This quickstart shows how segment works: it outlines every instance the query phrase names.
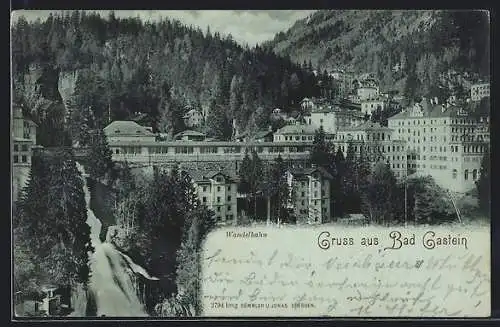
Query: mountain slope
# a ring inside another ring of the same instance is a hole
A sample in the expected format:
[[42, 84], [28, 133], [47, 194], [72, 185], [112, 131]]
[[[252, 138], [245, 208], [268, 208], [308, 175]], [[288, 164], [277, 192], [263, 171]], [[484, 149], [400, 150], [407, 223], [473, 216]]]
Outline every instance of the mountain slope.
[[[236, 130], [240, 131], [267, 128], [271, 111], [278, 105], [288, 111], [304, 97], [319, 92], [314, 76], [291, 62], [259, 47], [250, 49], [239, 45], [230, 37], [186, 26], [179, 21], [166, 19], [156, 22], [144, 22], [136, 18], [118, 19], [112, 13], [106, 18], [94, 13], [75, 11], [71, 13], [49, 15], [46, 21], [29, 22], [21, 16], [12, 28], [12, 71], [14, 86], [13, 98], [16, 105], [24, 105], [26, 111], [35, 112], [34, 118], [40, 126], [45, 126], [45, 111], [38, 101], [58, 93], [57, 105], [64, 104], [66, 111], [75, 113], [74, 122], [77, 112], [91, 107], [96, 118], [103, 126], [110, 120], [132, 119], [138, 111], [148, 116], [147, 124], [155, 129], [172, 135], [186, 128], [181, 118], [190, 106], [212, 115], [207, 121], [213, 124], [199, 127], [221, 139], [229, 139]], [[42, 92], [45, 87], [52, 92]], [[57, 112], [54, 116], [64, 116]]]
[[[484, 11], [433, 11], [345, 10], [333, 10], [331, 11], [317, 11], [307, 18], [296, 22], [288, 31], [277, 34], [275, 38], [263, 45], [282, 55], [289, 55], [292, 60], [301, 64], [310, 60], [314, 66], [321, 70], [337, 68], [350, 68], [358, 72], [372, 72], [376, 74], [385, 88], [390, 88], [400, 82], [402, 92], [407, 86], [406, 80], [410, 77], [409, 81], [416, 79], [421, 84], [413, 87], [425, 86], [424, 93], [429, 92], [432, 85], [437, 83], [439, 72], [445, 72], [451, 69], [461, 72], [468, 72], [483, 77], [489, 75], [489, 14]], [[403, 66], [402, 72], [396, 72], [398, 64]]]

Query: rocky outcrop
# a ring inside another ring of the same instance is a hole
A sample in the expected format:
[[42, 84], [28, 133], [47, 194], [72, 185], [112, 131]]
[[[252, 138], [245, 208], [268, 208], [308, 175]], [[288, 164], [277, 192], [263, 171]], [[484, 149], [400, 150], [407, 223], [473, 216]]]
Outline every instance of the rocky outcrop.
[[65, 117], [64, 107], [57, 105], [63, 103], [58, 89], [59, 75], [58, 70], [48, 65], [32, 64], [29, 67], [28, 72], [24, 75], [23, 95], [30, 110], [32, 115], [37, 118], [38, 121], [43, 121], [47, 116], [56, 117]]
[[[71, 110], [68, 105], [71, 101], [71, 99], [74, 95], [77, 81], [79, 75], [79, 71], [71, 71], [69, 72], [60, 72], [57, 85], [59, 93], [67, 113]], [[67, 116], [66, 114], [66, 118], [68, 118]]]

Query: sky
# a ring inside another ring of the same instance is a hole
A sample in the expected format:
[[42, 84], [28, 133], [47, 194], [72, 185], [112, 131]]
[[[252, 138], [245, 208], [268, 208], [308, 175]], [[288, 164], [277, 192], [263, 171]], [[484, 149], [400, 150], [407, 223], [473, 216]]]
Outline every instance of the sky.
[[[271, 40], [276, 33], [287, 30], [295, 21], [306, 17], [315, 11], [313, 10], [173, 10], [169, 11], [151, 10], [135, 11], [137, 10], [115, 10], [115, 16], [120, 17], [139, 17], [144, 20], [157, 20], [163, 17], [167, 17], [180, 20], [183, 24], [200, 27], [204, 32], [209, 25], [212, 33], [217, 31], [222, 35], [231, 34], [234, 40], [242, 44], [247, 44], [253, 46], [264, 41]], [[51, 11], [45, 10], [21, 10], [12, 13], [12, 21], [18, 20], [16, 19], [23, 15], [28, 21], [39, 18], [42, 20], [46, 19]], [[97, 10], [103, 17], [107, 17], [109, 11], [105, 10]]]

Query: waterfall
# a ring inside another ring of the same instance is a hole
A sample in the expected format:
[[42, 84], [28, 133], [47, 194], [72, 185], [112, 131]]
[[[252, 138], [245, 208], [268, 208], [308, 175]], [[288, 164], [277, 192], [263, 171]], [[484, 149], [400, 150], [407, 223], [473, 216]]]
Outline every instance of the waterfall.
[[114, 245], [108, 242], [102, 242], [99, 237], [101, 231], [102, 225], [101, 221], [96, 217], [90, 206], [91, 195], [87, 185], [87, 175], [84, 168], [81, 164], [77, 163], [77, 169], [82, 175], [85, 198], [87, 209], [87, 223], [90, 227], [91, 231], [91, 240], [94, 250], [90, 258], [90, 273], [89, 289], [94, 298], [97, 308], [97, 316], [124, 316], [139, 317], [148, 316], [137, 295], [137, 290], [129, 274], [130, 271], [141, 275], [147, 279], [152, 280], [158, 280], [158, 278], [150, 276], [144, 268], [134, 263], [130, 257], [116, 249]]

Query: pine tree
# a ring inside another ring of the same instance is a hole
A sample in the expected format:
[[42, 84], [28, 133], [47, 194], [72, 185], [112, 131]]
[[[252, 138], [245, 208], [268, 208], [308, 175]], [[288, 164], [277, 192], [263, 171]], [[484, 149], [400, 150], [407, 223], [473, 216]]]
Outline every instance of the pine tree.
[[250, 159], [248, 148], [245, 150], [245, 154], [239, 169], [239, 177], [238, 192], [244, 194], [248, 194], [250, 190], [251, 168], [251, 157]]
[[242, 103], [241, 94], [241, 87], [240, 80], [237, 75], [234, 75], [231, 82], [230, 87], [230, 95], [229, 104], [230, 116], [234, 116], [238, 111], [240, 108]]
[[330, 148], [326, 141], [326, 136], [324, 130], [322, 126], [315, 132], [315, 133], [311, 155], [311, 162], [316, 165], [327, 169], [330, 165], [330, 161], [331, 157]]
[[261, 191], [263, 186], [263, 177], [264, 169], [262, 161], [255, 150], [252, 150], [251, 164], [250, 185], [250, 191], [252, 195], [254, 208], [253, 213], [255, 217], [257, 214], [257, 203], [258, 195]]
[[343, 153], [340, 147], [338, 147], [334, 160], [337, 173], [331, 183], [331, 187], [332, 209], [332, 216], [336, 217], [344, 215], [344, 204], [346, 197], [346, 193], [345, 195], [346, 188], [344, 184], [347, 183], [347, 173], [346, 161], [344, 157]]
[[347, 148], [345, 161], [343, 167], [343, 171], [341, 179], [341, 192], [342, 204], [343, 208], [346, 213], [357, 213], [359, 210], [359, 202], [358, 179], [358, 159], [355, 153], [353, 144], [349, 141]]
[[206, 122], [206, 132], [209, 137], [212, 137], [218, 140], [229, 140], [232, 134], [232, 128], [230, 123], [226, 114], [225, 106], [217, 105], [215, 100], [212, 100]]
[[88, 171], [90, 176], [96, 180], [100, 180], [106, 177], [112, 170], [114, 165], [112, 159], [112, 153], [107, 142], [107, 138], [102, 129], [96, 129], [92, 136], [92, 142], [90, 146], [89, 154], [87, 159], [88, 163]]
[[[87, 211], [83, 187], [83, 183], [81, 175], [77, 169], [71, 150], [64, 150], [55, 154], [51, 161], [52, 167], [52, 177], [50, 188], [49, 204], [50, 202], [49, 215], [54, 218], [52, 226], [55, 244], [53, 248], [61, 250], [54, 253], [53, 261], [49, 260], [46, 262], [52, 264], [45, 267], [54, 274], [61, 277], [61, 281], [69, 278], [70, 282], [66, 285], [72, 285], [76, 282], [86, 283], [89, 275], [88, 258], [88, 253], [93, 250], [90, 241], [90, 227], [86, 224], [87, 216]], [[68, 253], [72, 261], [68, 263], [69, 267], [65, 267], [69, 274], [77, 274], [77, 278], [73, 280], [65, 275], [63, 270], [57, 272], [57, 265], [54, 265], [54, 261], [58, 261], [63, 253]]]
[[96, 127], [96, 123], [94, 115], [92, 109], [89, 107], [85, 107], [81, 108], [75, 108], [71, 111], [70, 132], [72, 137], [73, 143], [76, 143], [83, 147], [90, 145], [92, 140], [91, 131]]
[[456, 213], [452, 203], [445, 191], [438, 186], [431, 176], [418, 178], [411, 183], [413, 198], [413, 210], [412, 215], [415, 223], [429, 224], [456, 221]]
[[73, 286], [77, 283], [87, 283], [89, 275], [88, 256], [93, 249], [90, 242], [90, 227], [86, 224], [87, 212], [81, 176], [77, 169], [71, 150], [59, 150], [47, 157], [35, 157], [29, 183], [19, 204], [20, 219], [17, 227], [25, 238], [27, 247], [33, 256], [33, 261], [48, 280], [39, 280], [43, 282], [47, 281], [62, 286]]
[[362, 188], [362, 209], [364, 214], [369, 217], [371, 222], [385, 224], [392, 223], [394, 218], [394, 203], [397, 187], [396, 179], [388, 164], [380, 162], [376, 165], [370, 180], [369, 184]]
[[479, 201], [479, 206], [482, 212], [490, 216], [491, 196], [491, 167], [490, 156], [488, 147], [486, 147], [486, 151], [483, 156], [481, 163], [480, 174], [478, 181], [476, 181], [476, 185], [478, 193]]
[[268, 199], [271, 203], [271, 213], [272, 217], [276, 217], [276, 222], [282, 222], [286, 216], [286, 209], [290, 192], [286, 177], [286, 168], [283, 160], [280, 155], [275, 160], [268, 171], [265, 186], [265, 193]]

